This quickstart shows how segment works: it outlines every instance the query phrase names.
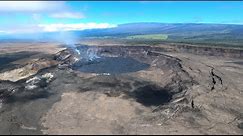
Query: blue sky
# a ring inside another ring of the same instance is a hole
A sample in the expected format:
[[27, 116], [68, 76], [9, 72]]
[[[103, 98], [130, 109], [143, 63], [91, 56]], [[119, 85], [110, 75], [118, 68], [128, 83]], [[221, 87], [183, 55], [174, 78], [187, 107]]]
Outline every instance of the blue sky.
[[12, 2], [0, 2], [0, 32], [4, 32], [39, 31], [51, 31], [74, 30], [80, 30], [94, 28], [101, 28], [114, 27], [119, 24], [138, 22], [151, 22], [174, 23], [208, 23], [243, 24], [243, 2], [239, 1], [229, 2], [231, 1], [212, 2], [206, 1], [198, 2], [200, 1], [192, 2], [193, 1], [181, 2], [177, 1], [171, 2], [168, 1], [154, 2], [139, 1], [135, 2], [130, 1], [122, 2], [116, 2], [112, 1], [108, 2], [102, 1], [98, 2], [92, 1], [85, 1], [81, 2], [77, 1], [60, 2], [38, 1], [32, 2], [30, 1], [26, 2], [22, 1], [18, 2], [10, 1]]
[[239, 22], [243, 23], [243, 2], [189, 2], [191, 1], [183, 2], [155, 2], [133, 2], [126, 2], [73, 2], [67, 3], [75, 9], [75, 10], [86, 9], [84, 12], [88, 17], [82, 21], [89, 21], [106, 22], [118, 24], [122, 23], [139, 22], [155, 22], [178, 23], [180, 22], [185, 23], [195, 23], [199, 22], [214, 23], [239, 23]]

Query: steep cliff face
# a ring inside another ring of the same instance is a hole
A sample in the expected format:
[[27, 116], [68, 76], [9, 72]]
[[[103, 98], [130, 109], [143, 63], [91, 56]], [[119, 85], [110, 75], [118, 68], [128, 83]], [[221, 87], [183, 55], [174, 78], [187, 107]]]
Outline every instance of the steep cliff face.
[[198, 55], [215, 56], [229, 57], [234, 58], [243, 58], [243, 49], [232, 49], [228, 48], [212, 47], [202, 47], [198, 46], [184, 45], [173, 44], [178, 52], [189, 53], [195, 54]]

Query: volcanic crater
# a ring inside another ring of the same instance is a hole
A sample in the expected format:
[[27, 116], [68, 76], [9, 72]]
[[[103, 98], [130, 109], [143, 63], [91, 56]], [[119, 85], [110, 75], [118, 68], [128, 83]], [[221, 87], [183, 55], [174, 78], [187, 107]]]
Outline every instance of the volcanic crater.
[[[68, 68], [73, 70], [73, 72], [82, 77], [89, 76], [80, 88], [79, 86], [80, 91], [96, 91], [101, 92], [109, 96], [115, 96], [126, 95], [122, 98], [131, 98], [145, 106], [159, 106], [165, 104], [169, 104], [170, 101], [181, 98], [189, 99], [183, 95], [188, 88], [192, 86], [194, 82], [187, 72], [184, 71], [180, 63], [180, 60], [157, 52], [153, 48], [149, 49], [136, 47], [120, 47], [102, 46], [102, 47], [82, 45], [76, 48], [80, 51], [78, 53], [70, 47], [56, 54], [55, 59], [61, 62], [59, 65], [62, 69]], [[95, 56], [91, 59], [87, 59], [90, 55]], [[96, 75], [90, 77], [89, 75]], [[188, 103], [191, 100], [187, 100]]]

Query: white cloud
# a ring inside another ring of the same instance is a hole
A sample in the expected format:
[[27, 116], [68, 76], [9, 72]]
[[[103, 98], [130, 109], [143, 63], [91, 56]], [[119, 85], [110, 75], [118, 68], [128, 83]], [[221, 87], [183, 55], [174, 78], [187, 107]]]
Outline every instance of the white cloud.
[[78, 30], [92, 29], [99, 28], [107, 28], [116, 27], [116, 25], [107, 23], [79, 23], [77, 24], [42, 24], [38, 25], [39, 27], [43, 29], [43, 31], [49, 32], [60, 31]]
[[0, 1], [0, 11], [1, 13], [18, 12], [42, 12], [59, 11], [67, 8], [65, 4], [65, 2], [59, 1]]
[[31, 24], [26, 25], [20, 24], [16, 24], [15, 26], [1, 27], [0, 31], [3, 33], [8, 34], [23, 33], [28, 33], [41, 32], [43, 31], [42, 28], [38, 27], [37, 25]]
[[41, 19], [41, 15], [46, 13], [47, 14], [51, 17], [55, 18], [80, 19], [85, 17], [83, 13], [79, 12], [74, 12], [67, 6], [65, 2], [61, 1], [0, 1], [0, 14], [7, 15], [11, 14], [12, 13], [25, 13], [31, 15], [34, 20], [36, 21], [40, 21]]
[[0, 30], [0, 34], [8, 34], [8, 32]]
[[68, 18], [77, 19], [81, 19], [85, 17], [82, 13], [76, 12], [58, 12], [60, 13], [56, 13], [50, 14], [51, 17], [56, 18]]
[[53, 32], [64, 31], [77, 30], [94, 29], [105, 28], [109, 28], [116, 27], [116, 25], [107, 23], [79, 23], [75, 24], [47, 24], [29, 25], [21, 25], [9, 28], [5, 28], [0, 30], [0, 33], [7, 33], [11, 34], [22, 33], [29, 33], [46, 32]]

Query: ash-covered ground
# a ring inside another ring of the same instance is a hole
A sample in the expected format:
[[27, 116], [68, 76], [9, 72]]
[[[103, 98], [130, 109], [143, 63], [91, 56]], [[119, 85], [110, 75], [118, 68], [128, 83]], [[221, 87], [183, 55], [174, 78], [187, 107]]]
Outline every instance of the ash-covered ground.
[[77, 45], [76, 49], [50, 46], [44, 50], [43, 47], [39, 46], [42, 50], [33, 47], [31, 51], [22, 51], [4, 52], [0, 53], [0, 134], [243, 134], [243, 93], [242, 87], [243, 67], [241, 59], [236, 57], [227, 57], [223, 55], [219, 56], [200, 55], [169, 48], [147, 46], [93, 46]]

